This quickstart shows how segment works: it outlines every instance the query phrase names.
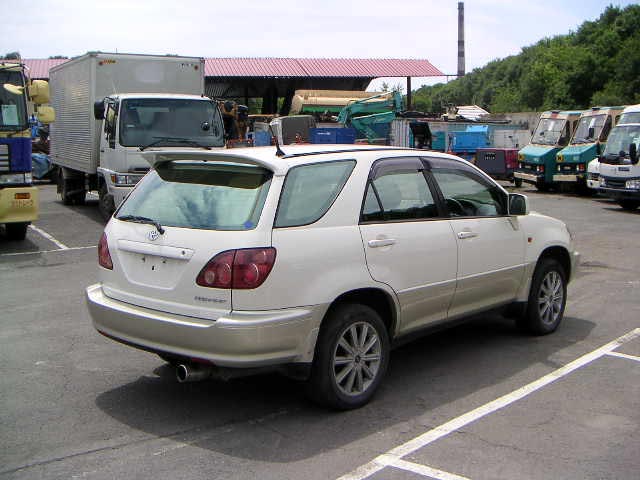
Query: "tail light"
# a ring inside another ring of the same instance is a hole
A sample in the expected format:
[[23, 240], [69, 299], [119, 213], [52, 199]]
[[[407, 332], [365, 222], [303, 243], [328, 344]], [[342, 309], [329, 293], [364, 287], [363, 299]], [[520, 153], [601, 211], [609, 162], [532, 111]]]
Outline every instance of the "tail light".
[[109, 251], [106, 233], [103, 234], [99, 242], [98, 249], [98, 258], [100, 266], [106, 269], [113, 270], [113, 263]]
[[543, 173], [544, 171], [544, 165], [541, 165], [537, 166], [537, 171]]
[[583, 164], [579, 164], [578, 167], [578, 171], [583, 172], [585, 171], [585, 165]]
[[259, 287], [266, 280], [274, 265], [277, 250], [271, 247], [264, 248], [256, 248], [225, 251], [212, 258], [199, 273], [196, 279], [196, 283], [201, 286], [211, 288], [234, 289], [251, 289]]

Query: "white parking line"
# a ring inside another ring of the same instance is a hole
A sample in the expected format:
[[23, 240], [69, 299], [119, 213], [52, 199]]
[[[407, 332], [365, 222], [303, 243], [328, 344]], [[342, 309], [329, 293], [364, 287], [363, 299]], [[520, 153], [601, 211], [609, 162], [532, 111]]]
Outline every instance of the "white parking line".
[[640, 362], [640, 357], [636, 356], [634, 356], [622, 353], [615, 352], [611, 352], [607, 354], [607, 355], [621, 358], [631, 360], [638, 362]]
[[410, 462], [389, 456], [387, 459], [387, 466], [393, 467], [414, 473], [427, 477], [439, 480], [469, 480], [468, 478], [440, 470], [427, 466]]
[[46, 253], [65, 252], [80, 250], [89, 249], [97, 249], [96, 244], [91, 246], [77, 247], [68, 247], [64, 249], [46, 250], [42, 250], [23, 252], [6, 253], [0, 254], [0, 257], [9, 256], [14, 256], [33, 255]]
[[516, 390], [449, 421], [377, 457], [353, 471], [342, 476], [338, 480], [362, 480], [372, 475], [405, 456], [409, 455], [445, 436], [458, 430], [475, 421], [499, 410], [527, 396], [584, 366], [604, 356], [609, 354], [622, 345], [640, 336], [640, 328], [637, 328], [609, 343], [591, 352], [584, 355], [564, 366]]
[[53, 243], [57, 246], [58, 246], [60, 250], [66, 250], [70, 248], [68, 247], [61, 242], [56, 239], [51, 235], [43, 230], [33, 225], [29, 225], [29, 228], [40, 234], [42, 236]]

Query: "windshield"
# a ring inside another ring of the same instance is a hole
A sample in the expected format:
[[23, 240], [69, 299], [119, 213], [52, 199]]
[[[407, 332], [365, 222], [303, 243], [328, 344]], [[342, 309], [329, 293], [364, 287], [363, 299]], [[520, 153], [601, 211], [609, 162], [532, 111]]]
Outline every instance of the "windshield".
[[631, 112], [623, 113], [620, 118], [618, 124], [640, 123], [640, 111], [636, 112]]
[[611, 131], [604, 152], [604, 156], [611, 155], [617, 155], [626, 156], [629, 152], [629, 147], [631, 143], [635, 143], [640, 152], [640, 125], [619, 125]]
[[125, 201], [115, 217], [124, 220], [143, 218], [151, 219], [161, 225], [166, 226], [213, 230], [249, 230], [255, 228], [260, 217], [272, 176], [271, 172], [259, 167], [227, 163], [211, 163], [187, 161], [174, 161], [161, 164], [147, 174]]
[[578, 126], [571, 141], [572, 146], [573, 144], [592, 143], [598, 140], [606, 122], [607, 118], [606, 114], [581, 117], [579, 121]]
[[0, 71], [0, 130], [5, 131], [18, 131], [28, 128], [25, 96], [10, 92], [4, 85], [9, 84], [20, 87], [24, 86], [22, 73], [15, 71]]
[[532, 138], [531, 143], [545, 145], [556, 145], [565, 146], [568, 141], [567, 127], [567, 119], [551, 118], [541, 118]]
[[224, 134], [222, 120], [217, 106], [213, 101], [188, 99], [146, 98], [148, 99], [123, 99], [120, 109], [120, 144], [127, 147], [138, 146], [144, 146], [152, 144], [159, 146], [183, 146], [189, 142], [203, 146], [214, 147], [224, 147]]

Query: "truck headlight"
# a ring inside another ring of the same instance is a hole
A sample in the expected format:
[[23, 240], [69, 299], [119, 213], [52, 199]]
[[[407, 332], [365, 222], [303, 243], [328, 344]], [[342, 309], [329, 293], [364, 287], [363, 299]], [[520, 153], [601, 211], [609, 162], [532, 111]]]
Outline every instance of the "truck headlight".
[[29, 172], [25, 173], [7, 174], [0, 175], [0, 185], [17, 185], [32, 184], [32, 174]]
[[625, 185], [626, 189], [640, 189], [640, 179], [633, 179], [635, 180], [630, 180], [626, 181]]
[[142, 177], [142, 175], [117, 174], [112, 174], [111, 179], [112, 183], [117, 186], [134, 186]]

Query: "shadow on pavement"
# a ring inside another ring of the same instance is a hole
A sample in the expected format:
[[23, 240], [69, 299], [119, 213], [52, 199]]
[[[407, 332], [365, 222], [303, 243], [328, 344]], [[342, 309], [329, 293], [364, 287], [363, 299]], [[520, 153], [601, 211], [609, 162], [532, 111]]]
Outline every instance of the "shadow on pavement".
[[[290, 462], [305, 459], [326, 451], [338, 449], [350, 443], [425, 414], [432, 410], [504, 381], [533, 365], [545, 364], [552, 370], [561, 366], [550, 360], [555, 353], [586, 338], [595, 326], [592, 322], [568, 317], [555, 334], [543, 337], [529, 337], [520, 334], [511, 321], [492, 315], [424, 337], [393, 351], [389, 371], [373, 401], [362, 409], [346, 412], [329, 411], [314, 405], [304, 396], [304, 385], [277, 375], [267, 375], [232, 380], [228, 382], [217, 381], [183, 384], [176, 383], [173, 369], [166, 365], [156, 368], [154, 376], [147, 376], [99, 395], [95, 403], [104, 412], [123, 424], [158, 437], [169, 437], [177, 441], [235, 457], [268, 462]], [[501, 389], [492, 399], [505, 393]]]

